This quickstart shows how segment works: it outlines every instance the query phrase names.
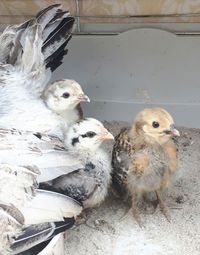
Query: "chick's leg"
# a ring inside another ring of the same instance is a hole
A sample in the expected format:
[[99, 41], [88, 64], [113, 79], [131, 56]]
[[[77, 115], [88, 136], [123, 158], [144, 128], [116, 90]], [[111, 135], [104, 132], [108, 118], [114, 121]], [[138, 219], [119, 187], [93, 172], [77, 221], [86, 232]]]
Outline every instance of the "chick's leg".
[[132, 193], [132, 206], [130, 210], [131, 210], [134, 217], [139, 226], [141, 227], [143, 226], [140, 216], [140, 211], [137, 205], [137, 193], [135, 192], [136, 193]]
[[158, 201], [157, 196], [155, 192], [144, 192], [142, 193], [142, 197], [141, 199], [143, 203], [143, 205], [142, 203], [144, 209], [147, 214], [153, 214], [155, 212], [158, 205]]
[[140, 211], [137, 205], [137, 193], [135, 192], [136, 193], [132, 193], [131, 203], [132, 201], [131, 208], [127, 211], [129, 212], [124, 213], [126, 214], [120, 218], [120, 222], [121, 221], [125, 219], [130, 215], [132, 216], [133, 215], [136, 221], [141, 228], [143, 225], [140, 218]]
[[160, 209], [163, 214], [170, 223], [170, 221], [171, 219], [168, 207], [167, 206], [163, 200], [162, 195], [162, 194], [161, 190], [157, 190], [156, 193], [159, 205], [160, 205]]

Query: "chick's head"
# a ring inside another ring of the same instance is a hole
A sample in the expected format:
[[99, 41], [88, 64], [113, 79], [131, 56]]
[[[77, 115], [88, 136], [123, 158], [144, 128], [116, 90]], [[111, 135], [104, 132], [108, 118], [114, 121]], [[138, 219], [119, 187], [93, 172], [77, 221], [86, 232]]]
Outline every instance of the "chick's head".
[[158, 142], [159, 144], [163, 144], [168, 141], [171, 137], [180, 135], [178, 130], [175, 128], [174, 121], [171, 115], [165, 110], [161, 108], [147, 108], [140, 112], [137, 116], [134, 122], [134, 126], [137, 133], [143, 136], [145, 140], [151, 143]]
[[75, 149], [82, 150], [90, 150], [94, 151], [101, 145], [103, 141], [107, 140], [114, 139], [113, 135], [105, 128], [101, 122], [93, 118], [86, 118], [70, 126], [65, 139], [65, 146], [70, 149], [77, 150]]
[[43, 98], [47, 105], [50, 109], [56, 112], [73, 109], [82, 101], [86, 101], [88, 102], [90, 101], [88, 96], [84, 94], [84, 93], [81, 87], [76, 81], [68, 79], [63, 80], [57, 81], [49, 85], [46, 89], [43, 94]]

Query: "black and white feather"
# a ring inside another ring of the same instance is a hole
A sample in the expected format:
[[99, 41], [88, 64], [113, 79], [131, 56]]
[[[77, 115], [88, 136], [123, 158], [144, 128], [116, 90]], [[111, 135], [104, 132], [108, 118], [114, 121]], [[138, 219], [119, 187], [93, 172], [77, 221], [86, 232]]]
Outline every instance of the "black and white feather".
[[[38, 252], [36, 251], [42, 250], [53, 237], [69, 229], [73, 226], [75, 222], [75, 218], [66, 218], [65, 221], [57, 222], [45, 223], [34, 225], [24, 228], [22, 233], [13, 243], [11, 248], [12, 250], [12, 254], [38, 254]], [[30, 253], [32, 249], [34, 253]]]

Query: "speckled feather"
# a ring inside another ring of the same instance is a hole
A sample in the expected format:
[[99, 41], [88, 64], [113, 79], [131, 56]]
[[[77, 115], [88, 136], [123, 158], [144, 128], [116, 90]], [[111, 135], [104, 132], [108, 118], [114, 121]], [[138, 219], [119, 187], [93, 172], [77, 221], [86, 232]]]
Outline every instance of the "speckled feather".
[[[113, 178], [113, 183], [117, 191], [122, 194], [130, 189], [138, 189], [141, 191], [151, 191], [156, 189], [163, 185], [168, 187], [170, 180], [169, 182], [170, 175], [175, 171], [177, 164], [176, 146], [172, 140], [163, 145], [155, 144], [151, 145], [147, 143], [143, 142], [139, 143], [134, 143], [129, 134], [131, 128], [125, 128], [115, 137], [115, 144], [113, 149], [112, 160], [112, 164], [114, 169]], [[164, 185], [163, 179], [164, 175], [167, 177], [165, 183]]]

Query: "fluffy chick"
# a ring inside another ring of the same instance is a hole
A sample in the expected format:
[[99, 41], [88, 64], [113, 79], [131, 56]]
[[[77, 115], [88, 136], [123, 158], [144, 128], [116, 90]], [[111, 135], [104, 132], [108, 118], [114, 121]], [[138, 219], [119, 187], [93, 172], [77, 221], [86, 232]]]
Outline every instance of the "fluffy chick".
[[91, 118], [87, 118], [76, 123], [70, 126], [65, 141], [65, 146], [72, 155], [82, 162], [82, 167], [74, 169], [70, 173], [61, 176], [51, 181], [50, 185], [43, 183], [40, 184], [40, 188], [53, 190], [62, 193], [71, 197], [78, 201], [82, 204], [84, 209], [94, 207], [98, 205], [103, 201], [107, 194], [108, 189], [111, 179], [111, 156], [106, 150], [101, 147], [102, 142], [106, 140], [114, 139], [113, 135], [104, 127], [102, 123], [95, 119]]
[[63, 117], [68, 124], [70, 124], [79, 120], [83, 118], [83, 112], [81, 107], [80, 102], [84, 101], [86, 102], [90, 102], [89, 97], [85, 95], [81, 87], [76, 81], [68, 79], [64, 79], [64, 80], [57, 81], [49, 85], [45, 90], [42, 97], [44, 100], [49, 109], [50, 109], [54, 112]]
[[112, 156], [113, 174], [113, 183], [116, 189], [122, 193], [127, 193], [131, 196], [132, 204], [131, 210], [138, 223], [141, 224], [137, 203], [139, 198], [149, 192], [156, 192], [158, 202], [161, 210], [168, 220], [170, 219], [169, 211], [162, 197], [162, 193], [169, 185], [177, 166], [177, 159], [176, 146], [171, 138], [174, 136], [179, 136], [179, 132], [175, 127], [173, 119], [169, 113], [163, 109], [159, 108], [153, 108], [149, 109], [145, 109], [138, 114], [131, 127], [122, 129], [115, 139], [115, 143]]

